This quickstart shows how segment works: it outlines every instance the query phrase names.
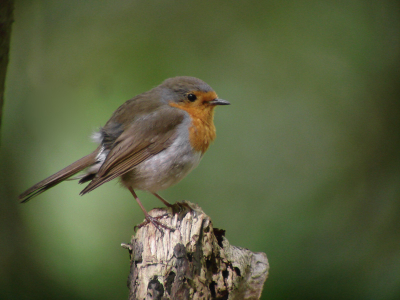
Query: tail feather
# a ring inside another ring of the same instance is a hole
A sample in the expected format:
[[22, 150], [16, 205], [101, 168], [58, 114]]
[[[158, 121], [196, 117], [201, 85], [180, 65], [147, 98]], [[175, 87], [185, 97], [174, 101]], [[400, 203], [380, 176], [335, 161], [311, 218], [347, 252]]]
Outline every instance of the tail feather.
[[79, 172], [92, 165], [96, 162], [96, 157], [98, 150], [95, 150], [94, 152], [82, 158], [63, 169], [43, 180], [33, 186], [21, 194], [19, 196], [19, 200], [23, 203], [27, 202], [27, 201], [51, 188]]

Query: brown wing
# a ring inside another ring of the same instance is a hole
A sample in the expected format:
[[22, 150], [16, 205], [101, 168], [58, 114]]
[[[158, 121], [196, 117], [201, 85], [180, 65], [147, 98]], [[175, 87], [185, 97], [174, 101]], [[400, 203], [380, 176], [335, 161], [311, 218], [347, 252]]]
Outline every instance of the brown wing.
[[104, 183], [122, 175], [128, 172], [145, 160], [169, 147], [176, 137], [178, 124], [181, 124], [184, 118], [184, 112], [169, 106], [164, 106], [159, 108], [154, 112], [148, 115], [136, 119], [116, 140], [113, 145], [104, 162], [95, 177], [81, 193], [82, 195], [91, 191]]

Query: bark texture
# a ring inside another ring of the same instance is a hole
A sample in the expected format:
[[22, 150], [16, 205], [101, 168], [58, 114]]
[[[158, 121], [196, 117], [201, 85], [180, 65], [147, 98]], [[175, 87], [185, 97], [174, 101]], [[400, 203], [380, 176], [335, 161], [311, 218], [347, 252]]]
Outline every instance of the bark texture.
[[189, 202], [182, 202], [180, 206], [173, 207], [179, 212], [172, 213], [172, 208], [154, 209], [149, 213], [153, 216], [164, 216], [159, 220], [164, 224], [176, 230], [164, 230], [164, 235], [150, 223], [139, 229], [128, 244], [121, 245], [129, 250], [131, 260], [130, 274], [128, 278], [129, 299], [156, 299], [160, 300], [169, 299], [235, 299], [240, 300], [260, 298], [264, 282], [267, 278], [269, 266], [265, 253], [254, 253], [247, 249], [231, 246], [224, 235], [225, 231], [213, 228], [210, 218], [196, 205]]

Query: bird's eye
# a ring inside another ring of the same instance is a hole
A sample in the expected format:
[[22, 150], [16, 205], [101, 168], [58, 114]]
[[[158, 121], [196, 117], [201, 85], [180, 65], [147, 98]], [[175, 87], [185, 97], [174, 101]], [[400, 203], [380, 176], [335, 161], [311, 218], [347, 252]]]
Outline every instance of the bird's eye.
[[192, 94], [188, 94], [187, 97], [188, 100], [192, 102], [196, 100], [197, 99], [196, 95]]

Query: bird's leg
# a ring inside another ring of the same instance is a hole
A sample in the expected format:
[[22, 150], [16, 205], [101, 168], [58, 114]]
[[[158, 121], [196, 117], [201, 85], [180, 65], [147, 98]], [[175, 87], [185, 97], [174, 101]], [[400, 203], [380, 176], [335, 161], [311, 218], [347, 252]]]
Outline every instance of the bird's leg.
[[152, 223], [163, 235], [163, 230], [159, 227], [163, 227], [165, 229], [172, 230], [172, 231], [176, 230], [165, 225], [158, 221], [158, 219], [163, 217], [166, 215], [164, 215], [157, 217], [153, 217], [150, 215], [148, 213], [145, 209], [138, 197], [134, 191], [131, 187], [128, 187], [129, 191], [130, 191], [142, 210], [145, 216], [146, 221], [134, 227], [140, 228], [148, 224], [148, 223]]
[[159, 195], [156, 193], [151, 193], [156, 197], [162, 202], [163, 202], [164, 205], [168, 207], [172, 207], [174, 205], [172, 204], [171, 204]]
[[[192, 212], [192, 208], [188, 205], [186, 203], [176, 202], [175, 204], [171, 204], [162, 197], [156, 193], [151, 193], [161, 201], [163, 202], [163, 204], [170, 208], [172, 208], [173, 213], [177, 213], [180, 214], [184, 209], [184, 207], [188, 208], [190, 212], [191, 210]], [[176, 211], [176, 207], [178, 207], [178, 211]]]

